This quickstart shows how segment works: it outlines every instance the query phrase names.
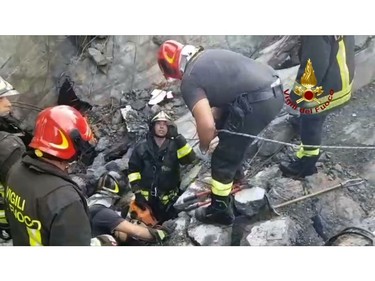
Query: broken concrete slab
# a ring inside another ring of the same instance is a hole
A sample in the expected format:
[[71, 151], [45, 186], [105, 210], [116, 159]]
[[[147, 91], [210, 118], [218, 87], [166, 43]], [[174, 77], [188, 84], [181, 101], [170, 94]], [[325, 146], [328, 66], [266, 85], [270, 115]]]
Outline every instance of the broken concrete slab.
[[268, 167], [259, 172], [253, 177], [248, 180], [249, 185], [253, 186], [257, 186], [262, 188], [266, 190], [268, 190], [269, 184], [270, 179], [278, 178], [281, 176], [281, 172], [278, 166], [277, 165], [273, 165], [273, 166]]
[[168, 240], [163, 244], [166, 246], [195, 246], [187, 235], [187, 231], [186, 231], [189, 225], [190, 221], [190, 217], [186, 212], [183, 212], [179, 213], [178, 218], [173, 221], [177, 224], [175, 229]]
[[234, 197], [234, 201], [236, 209], [242, 214], [250, 217], [255, 215], [259, 213], [260, 209], [266, 204], [265, 198], [265, 195], [266, 191], [262, 188], [258, 187], [252, 187], [254, 188], [250, 188], [244, 189], [236, 193]]
[[87, 175], [90, 176], [94, 177], [95, 179], [99, 179], [99, 178], [106, 170], [104, 166], [106, 161], [105, 160], [105, 156], [103, 152], [101, 153], [99, 153], [97, 157], [94, 159], [93, 163], [87, 170]]
[[195, 120], [190, 111], [175, 121], [175, 123], [178, 128], [179, 133], [183, 135], [187, 140], [188, 143], [193, 147], [199, 142], [197, 134], [196, 125]]
[[109, 63], [108, 62], [108, 61], [104, 55], [98, 50], [94, 48], [88, 48], [88, 52], [91, 57], [98, 66], [103, 66]]
[[304, 189], [303, 185], [301, 181], [295, 180], [288, 178], [275, 178], [271, 180], [270, 184], [271, 188], [269, 192], [268, 193], [270, 199], [273, 205], [275, 205], [283, 203], [290, 200], [298, 198], [304, 195], [305, 195]]
[[[288, 114], [284, 114], [273, 121], [266, 129], [261, 135], [262, 137], [274, 140], [276, 141], [287, 142], [289, 143], [295, 135], [295, 131], [292, 125], [288, 120], [289, 117]], [[257, 144], [259, 148], [259, 153], [258, 151], [259, 156], [269, 157], [281, 149], [285, 145], [271, 142], [259, 141]]]
[[181, 182], [180, 187], [181, 190], [185, 191], [190, 184], [196, 179], [202, 167], [202, 165], [203, 164], [199, 163], [193, 167], [188, 173], [184, 175]]
[[195, 244], [202, 246], [230, 246], [231, 244], [232, 226], [221, 226], [206, 224], [202, 224], [196, 221], [193, 217], [188, 229], [188, 236], [193, 240]]
[[242, 246], [290, 246], [295, 245], [298, 236], [297, 229], [295, 224], [290, 218], [286, 217], [280, 217], [269, 221], [263, 222], [259, 224], [254, 226], [251, 231], [241, 243]]
[[95, 148], [95, 149], [97, 152], [101, 152], [105, 150], [110, 144], [110, 138], [107, 136], [103, 136], [105, 137], [101, 137], [98, 142]]

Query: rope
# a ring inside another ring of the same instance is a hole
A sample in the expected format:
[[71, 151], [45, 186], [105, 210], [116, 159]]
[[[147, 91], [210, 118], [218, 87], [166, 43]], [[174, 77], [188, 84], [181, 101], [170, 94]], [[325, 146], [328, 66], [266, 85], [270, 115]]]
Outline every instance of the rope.
[[[270, 139], [258, 136], [248, 134], [229, 131], [229, 130], [222, 129], [217, 131], [219, 133], [227, 133], [232, 135], [236, 135], [254, 139], [261, 140], [268, 142], [280, 144], [299, 149], [300, 145], [284, 142]], [[313, 148], [318, 149], [316, 148], [329, 149], [349, 149], [368, 150], [375, 150], [375, 146], [340, 146], [320, 145], [303, 145], [304, 148]]]

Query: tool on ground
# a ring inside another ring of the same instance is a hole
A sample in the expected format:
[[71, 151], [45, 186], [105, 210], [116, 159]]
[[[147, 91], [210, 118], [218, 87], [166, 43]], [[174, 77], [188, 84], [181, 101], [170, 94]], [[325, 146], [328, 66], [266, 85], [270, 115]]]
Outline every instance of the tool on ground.
[[279, 216], [281, 215], [275, 210], [281, 208], [282, 208], [305, 200], [311, 198], [315, 197], [322, 194], [335, 190], [341, 187], [348, 186], [352, 186], [361, 184], [365, 181], [359, 178], [356, 179], [354, 179], [348, 180], [339, 184], [322, 190], [317, 191], [313, 193], [294, 199], [288, 201], [277, 205], [272, 206], [269, 199], [267, 195], [266, 196], [266, 202], [271, 212]]
[[143, 210], [139, 207], [137, 205], [133, 200], [130, 204], [129, 213], [131, 218], [134, 219], [138, 220], [142, 222], [148, 226], [150, 226], [152, 227], [158, 224], [158, 222], [154, 216], [150, 207], [149, 206], [145, 206], [145, 210]]
[[[176, 205], [175, 208], [179, 210], [188, 212], [203, 206], [209, 205], [211, 203], [211, 199], [206, 200], [209, 194], [210, 196], [211, 191], [202, 191], [204, 192], [199, 192], [187, 197], [186, 197], [182, 200], [182, 204]], [[234, 185], [232, 190], [230, 194], [233, 195], [238, 192], [245, 188], [243, 187], [245, 186]], [[199, 201], [192, 204], [195, 200], [199, 200]], [[204, 200], [206, 201], [201, 201]], [[191, 203], [189, 202], [192, 201]]]

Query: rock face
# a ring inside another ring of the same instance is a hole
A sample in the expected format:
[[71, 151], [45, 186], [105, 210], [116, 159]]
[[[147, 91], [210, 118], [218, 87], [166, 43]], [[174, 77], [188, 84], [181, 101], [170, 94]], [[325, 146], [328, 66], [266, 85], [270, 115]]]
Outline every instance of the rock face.
[[[176, 39], [183, 43], [201, 45], [206, 48], [220, 48], [229, 49], [269, 64], [278, 69], [285, 87], [289, 87], [295, 76], [298, 66], [292, 66], [299, 63], [295, 53], [298, 48], [298, 36], [159, 36], [145, 35], [141, 36], [0, 36], [0, 47], [2, 51], [0, 55], [0, 75], [9, 80], [23, 95], [17, 100], [42, 108], [56, 104], [57, 94], [55, 84], [56, 80], [63, 71], [68, 72], [75, 83], [77, 95], [93, 104], [102, 105], [111, 101], [116, 98], [116, 93], [126, 92], [135, 89], [151, 88], [153, 83], [159, 83], [164, 81], [155, 58], [156, 52], [160, 43], [168, 39]], [[375, 79], [375, 72], [373, 67], [375, 55], [374, 38], [370, 36], [356, 36], [356, 43], [358, 53], [356, 57], [357, 75], [354, 86], [356, 90]], [[36, 108], [31, 109], [19, 106], [15, 114], [24, 121], [24, 125], [32, 129], [34, 120], [38, 112]]]

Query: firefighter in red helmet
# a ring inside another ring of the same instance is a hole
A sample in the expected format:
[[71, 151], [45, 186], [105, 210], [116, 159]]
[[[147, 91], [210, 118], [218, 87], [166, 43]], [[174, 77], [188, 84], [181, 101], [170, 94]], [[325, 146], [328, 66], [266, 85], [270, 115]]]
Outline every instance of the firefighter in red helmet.
[[[181, 80], [181, 92], [183, 99], [195, 118], [201, 151], [205, 153], [208, 149], [211, 141], [216, 137], [218, 129], [224, 129], [231, 132], [257, 135], [274, 119], [281, 110], [283, 105], [283, 94], [281, 82], [274, 69], [269, 66], [229, 50], [219, 49], [206, 49], [190, 45], [184, 45], [173, 40], [168, 40], [161, 45], [158, 54], [158, 65], [166, 78]], [[218, 224], [231, 225], [234, 220], [230, 194], [234, 181], [243, 181], [242, 165], [246, 149], [253, 139], [223, 132], [219, 132], [218, 136], [219, 142], [212, 155], [211, 166], [212, 181], [211, 188], [211, 206], [197, 210], [196, 217], [201, 222]]]
[[92, 145], [94, 138], [86, 119], [74, 108], [67, 106], [56, 106], [43, 110], [37, 117], [34, 136], [29, 146], [33, 149], [24, 155], [22, 159], [11, 168], [8, 175], [7, 185], [5, 191], [6, 213], [9, 223], [14, 245], [31, 246], [64, 245], [90, 245], [91, 235], [91, 230], [86, 200], [78, 186], [68, 175], [67, 168], [70, 162], [78, 160], [86, 162], [90, 159], [94, 149]]

